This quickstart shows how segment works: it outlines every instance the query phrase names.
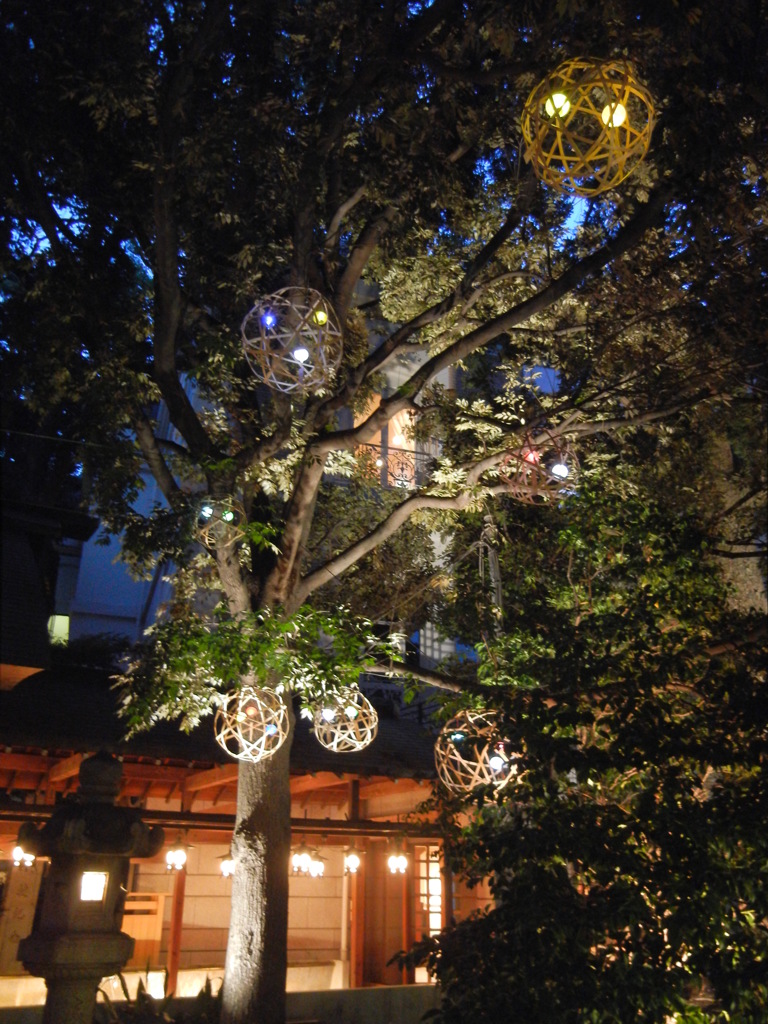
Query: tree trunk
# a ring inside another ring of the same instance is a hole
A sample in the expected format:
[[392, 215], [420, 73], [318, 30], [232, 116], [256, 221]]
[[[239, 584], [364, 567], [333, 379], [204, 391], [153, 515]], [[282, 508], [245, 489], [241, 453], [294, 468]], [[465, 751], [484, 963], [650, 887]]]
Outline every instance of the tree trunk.
[[221, 1024], [284, 1024], [287, 962], [287, 933], [291, 811], [289, 761], [294, 719], [289, 707], [291, 730], [288, 738], [274, 755], [260, 763], [241, 762], [238, 779], [237, 819], [232, 842], [232, 851], [236, 864], [233, 880], [229, 937], [226, 958]]

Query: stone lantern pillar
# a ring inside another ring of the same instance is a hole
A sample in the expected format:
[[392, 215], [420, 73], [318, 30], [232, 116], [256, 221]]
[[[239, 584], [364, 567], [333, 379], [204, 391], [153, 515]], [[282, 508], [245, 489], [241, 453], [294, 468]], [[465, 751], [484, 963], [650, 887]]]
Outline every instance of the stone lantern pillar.
[[25, 823], [19, 831], [19, 842], [27, 852], [51, 859], [42, 884], [31, 934], [19, 943], [18, 958], [32, 975], [44, 977], [48, 989], [42, 1024], [91, 1024], [96, 990], [102, 978], [120, 971], [133, 952], [134, 940], [121, 931], [121, 926], [131, 857], [154, 857], [165, 839], [162, 828], [145, 826], [136, 810], [115, 806], [123, 766], [109, 754], [98, 754], [81, 762], [78, 792], [56, 808], [48, 822], [39, 829], [32, 823]]

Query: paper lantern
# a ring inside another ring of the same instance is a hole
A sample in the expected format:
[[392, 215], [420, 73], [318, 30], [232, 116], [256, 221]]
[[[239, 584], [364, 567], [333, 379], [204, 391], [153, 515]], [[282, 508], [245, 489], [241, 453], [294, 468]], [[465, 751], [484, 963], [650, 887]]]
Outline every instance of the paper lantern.
[[322, 392], [333, 381], [343, 353], [342, 334], [334, 310], [318, 291], [309, 288], [289, 287], [262, 298], [247, 314], [241, 326], [241, 339], [246, 358], [255, 375], [267, 385], [280, 392], [311, 391]]
[[508, 452], [504, 457], [499, 467], [499, 477], [507, 486], [512, 496], [519, 501], [530, 504], [536, 504], [546, 501], [560, 498], [572, 489], [578, 469], [578, 462], [575, 455], [563, 438], [539, 434], [535, 440], [529, 439], [519, 449]]
[[466, 710], [459, 713], [445, 725], [438, 736], [435, 746], [435, 760], [439, 778], [448, 789], [457, 793], [466, 793], [481, 785], [491, 785], [500, 790], [517, 774], [519, 757], [511, 752], [510, 745], [499, 733], [496, 712]]
[[243, 505], [234, 498], [228, 497], [222, 499], [206, 496], [199, 502], [197, 524], [198, 536], [202, 544], [211, 549], [228, 545], [243, 537], [246, 518]]
[[272, 756], [287, 738], [289, 727], [288, 710], [281, 698], [272, 689], [245, 687], [227, 697], [224, 705], [217, 711], [214, 723], [214, 729], [217, 742], [232, 756], [241, 760], [257, 762]]
[[574, 58], [563, 63], [532, 90], [525, 104], [522, 117], [522, 131], [526, 149], [525, 158], [530, 161], [537, 176], [547, 184], [564, 192], [587, 197], [594, 196], [613, 188], [630, 175], [647, 154], [655, 118], [653, 101], [647, 88], [638, 80], [630, 63], [622, 59], [605, 61], [594, 58]]
[[327, 749], [337, 753], [352, 752], [362, 750], [374, 740], [378, 729], [378, 714], [368, 699], [357, 688], [345, 687], [335, 693], [328, 694], [314, 715], [313, 730], [318, 741]]

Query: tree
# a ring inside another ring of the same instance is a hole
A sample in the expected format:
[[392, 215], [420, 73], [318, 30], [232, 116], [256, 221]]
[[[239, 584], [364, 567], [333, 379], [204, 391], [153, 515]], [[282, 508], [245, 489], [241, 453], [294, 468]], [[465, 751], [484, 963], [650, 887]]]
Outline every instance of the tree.
[[488, 877], [494, 902], [487, 911], [420, 945], [414, 956], [429, 964], [444, 987], [440, 1021], [493, 1021], [517, 1014], [529, 1021], [598, 1022], [641, 1018], [649, 1022], [762, 1021], [768, 1001], [765, 865], [768, 857], [765, 832], [768, 705], [765, 687], [766, 648], [765, 611], [738, 611], [730, 603], [707, 539], [707, 521], [690, 497], [655, 488], [656, 466], [632, 473], [624, 462], [621, 475], [595, 468], [583, 477], [578, 495], [551, 511], [549, 521], [510, 509], [506, 531], [526, 530], [529, 555], [504, 560], [506, 629], [481, 654], [482, 707], [499, 713], [498, 730], [518, 756], [516, 775], [500, 792], [487, 787], [472, 794], [475, 812], [450, 831], [453, 862], [474, 883]]
[[[301, 634], [295, 620], [314, 623], [315, 635], [341, 627], [321, 611], [338, 605], [338, 583], [378, 604], [363, 565], [407, 529], [434, 530], [508, 492], [503, 465], [532, 445], [591, 445], [597, 437], [658, 436], [659, 423], [727, 402], [752, 409], [762, 324], [760, 251], [765, 210], [762, 5], [736, 2], [723, 29], [719, 7], [576, 3], [514, 9], [491, 0], [369, 3], [126, 2], [31, 5], [12, 0], [4, 6], [3, 242], [3, 387], [9, 401], [81, 445], [89, 501], [138, 573], [165, 557], [179, 566], [178, 599], [126, 694], [129, 724], [176, 712], [194, 722], [232, 687], [265, 675], [309, 703], [318, 693], [325, 647], [305, 643], [299, 652], [310, 681], [278, 677]], [[576, 52], [611, 54], [637, 54], [661, 113], [651, 157], [618, 191], [583, 205], [538, 185], [520, 145], [519, 114], [531, 86], [559, 60]], [[241, 765], [234, 849], [238, 859], [224, 992], [225, 1021], [283, 1019], [289, 809], [288, 742], [265, 762]], [[341, 326], [344, 353], [337, 374], [323, 389], [287, 395], [258, 382], [244, 358], [238, 328], [255, 299], [290, 285], [321, 292]], [[364, 450], [395, 417], [409, 416], [413, 438], [442, 437], [445, 450], [419, 488], [381, 496], [367, 482]], [[245, 545], [218, 545], [197, 557], [191, 549], [200, 494], [243, 501]], [[326, 485], [346, 473], [366, 492], [373, 514], [330, 529], [334, 488]], [[493, 395], [456, 396], [447, 372], [476, 373], [480, 364], [494, 380]], [[144, 519], [132, 507], [147, 468], [161, 487], [166, 503]], [[549, 396], [521, 380], [522, 366], [556, 368], [563, 387]], [[222, 600], [216, 613], [191, 595], [204, 583]], [[159, 429], [160, 408], [167, 410], [175, 435]], [[419, 613], [400, 607], [386, 612], [405, 618]]]

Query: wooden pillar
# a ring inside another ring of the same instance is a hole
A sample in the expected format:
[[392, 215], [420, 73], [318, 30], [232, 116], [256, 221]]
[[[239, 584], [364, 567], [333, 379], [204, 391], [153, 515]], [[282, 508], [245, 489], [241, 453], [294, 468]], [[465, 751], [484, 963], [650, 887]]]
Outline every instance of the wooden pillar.
[[448, 862], [445, 847], [443, 845], [442, 869], [441, 867], [442, 881], [441, 908], [442, 924], [443, 930], [454, 924], [454, 909], [453, 876], [451, 868]]
[[[365, 890], [363, 874], [359, 871], [350, 877], [350, 892], [351, 910], [350, 933], [350, 959], [349, 982], [350, 989], [362, 987], [364, 980], [364, 954]], [[362, 871], [369, 869], [364, 859]]]
[[[407, 853], [408, 862], [406, 870], [402, 877], [402, 947], [404, 951], [408, 952], [413, 944], [414, 938], [413, 920], [414, 916], [413, 909], [414, 885], [413, 851], [404, 846], [402, 851]], [[402, 978], [402, 984], [413, 984], [415, 980], [415, 971], [413, 967], [403, 966], [401, 970]]]
[[174, 885], [173, 889], [167, 964], [167, 992], [176, 992], [180, 957], [183, 919], [186, 873], [186, 866], [174, 872]]

